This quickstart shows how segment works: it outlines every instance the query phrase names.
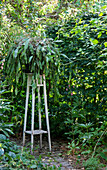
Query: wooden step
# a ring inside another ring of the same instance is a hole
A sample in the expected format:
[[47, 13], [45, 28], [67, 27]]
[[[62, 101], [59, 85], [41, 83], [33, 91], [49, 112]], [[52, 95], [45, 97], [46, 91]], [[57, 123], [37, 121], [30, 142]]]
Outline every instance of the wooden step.
[[[40, 134], [47, 133], [47, 131], [41, 130], [34, 130], [33, 133], [33, 135]], [[30, 134], [32, 134], [32, 131], [25, 131], [25, 133]]]

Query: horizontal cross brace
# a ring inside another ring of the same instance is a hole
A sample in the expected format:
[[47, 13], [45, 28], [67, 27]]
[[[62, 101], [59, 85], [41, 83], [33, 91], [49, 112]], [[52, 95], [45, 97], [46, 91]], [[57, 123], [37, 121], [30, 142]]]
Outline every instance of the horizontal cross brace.
[[[33, 133], [33, 135], [40, 134], [47, 133], [47, 131], [41, 130], [34, 130]], [[25, 131], [25, 133], [30, 134], [32, 134], [32, 131]]]

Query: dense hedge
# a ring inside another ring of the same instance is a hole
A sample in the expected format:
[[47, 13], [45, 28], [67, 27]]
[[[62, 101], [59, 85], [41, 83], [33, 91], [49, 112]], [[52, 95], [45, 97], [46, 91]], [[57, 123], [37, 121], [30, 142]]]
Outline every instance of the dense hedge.
[[[58, 44], [63, 54], [61, 57], [61, 62], [62, 60], [61, 67], [62, 71], [60, 76], [60, 80], [58, 84], [58, 89], [60, 94], [59, 101], [54, 103], [55, 104], [50, 103], [50, 111], [52, 116], [51, 120], [51, 124], [52, 132], [62, 134], [66, 131], [72, 137], [78, 137], [85, 139], [89, 139], [94, 133], [95, 129], [99, 128], [104, 129], [106, 125], [107, 101], [107, 97], [106, 93], [107, 89], [106, 87], [107, 77], [107, 33], [107, 24], [106, 15], [102, 13], [98, 14], [88, 13], [83, 15], [76, 19], [72, 18], [70, 20], [66, 21], [64, 25], [56, 25], [48, 28], [48, 35], [53, 37], [58, 40], [60, 40]], [[83, 134], [89, 131], [93, 132], [89, 138], [89, 134]], [[59, 131], [56, 130], [59, 128]], [[53, 103], [52, 97], [51, 99]], [[98, 135], [98, 133], [95, 134]]]

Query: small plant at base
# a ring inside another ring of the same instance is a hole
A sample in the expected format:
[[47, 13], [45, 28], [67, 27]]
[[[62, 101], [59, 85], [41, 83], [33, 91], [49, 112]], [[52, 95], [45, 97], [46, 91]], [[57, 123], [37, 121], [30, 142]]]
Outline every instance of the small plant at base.
[[70, 143], [68, 143], [68, 147], [69, 149], [68, 154], [71, 154], [71, 152], [73, 156], [74, 155], [76, 151], [76, 149], [80, 149], [78, 146], [79, 142], [76, 143], [76, 145], [74, 140]]

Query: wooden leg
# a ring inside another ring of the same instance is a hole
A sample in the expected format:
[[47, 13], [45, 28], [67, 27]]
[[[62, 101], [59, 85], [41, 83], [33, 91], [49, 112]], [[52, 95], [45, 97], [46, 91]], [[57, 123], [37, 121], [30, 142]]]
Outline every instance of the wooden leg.
[[31, 154], [33, 154], [33, 150], [34, 138], [34, 117], [35, 103], [35, 91], [32, 87], [32, 111], [31, 124], [31, 133], [32, 131], [31, 136]]
[[48, 136], [49, 148], [50, 153], [51, 151], [51, 145], [50, 132], [49, 124], [48, 111], [47, 102], [46, 89], [46, 84], [45, 75], [43, 75], [43, 80], [44, 84], [43, 88], [44, 86], [44, 96], [45, 108], [46, 118], [47, 128]]
[[27, 86], [26, 97], [25, 110], [24, 124], [23, 137], [23, 147], [25, 144], [25, 134], [27, 121], [27, 114], [28, 106], [29, 92], [29, 87], [31, 84], [31, 78], [28, 74]]
[[[38, 86], [38, 103], [39, 117], [39, 130], [43, 129], [42, 128], [41, 117], [41, 104], [40, 91], [40, 86]], [[40, 134], [40, 150], [42, 147], [42, 134]]]

